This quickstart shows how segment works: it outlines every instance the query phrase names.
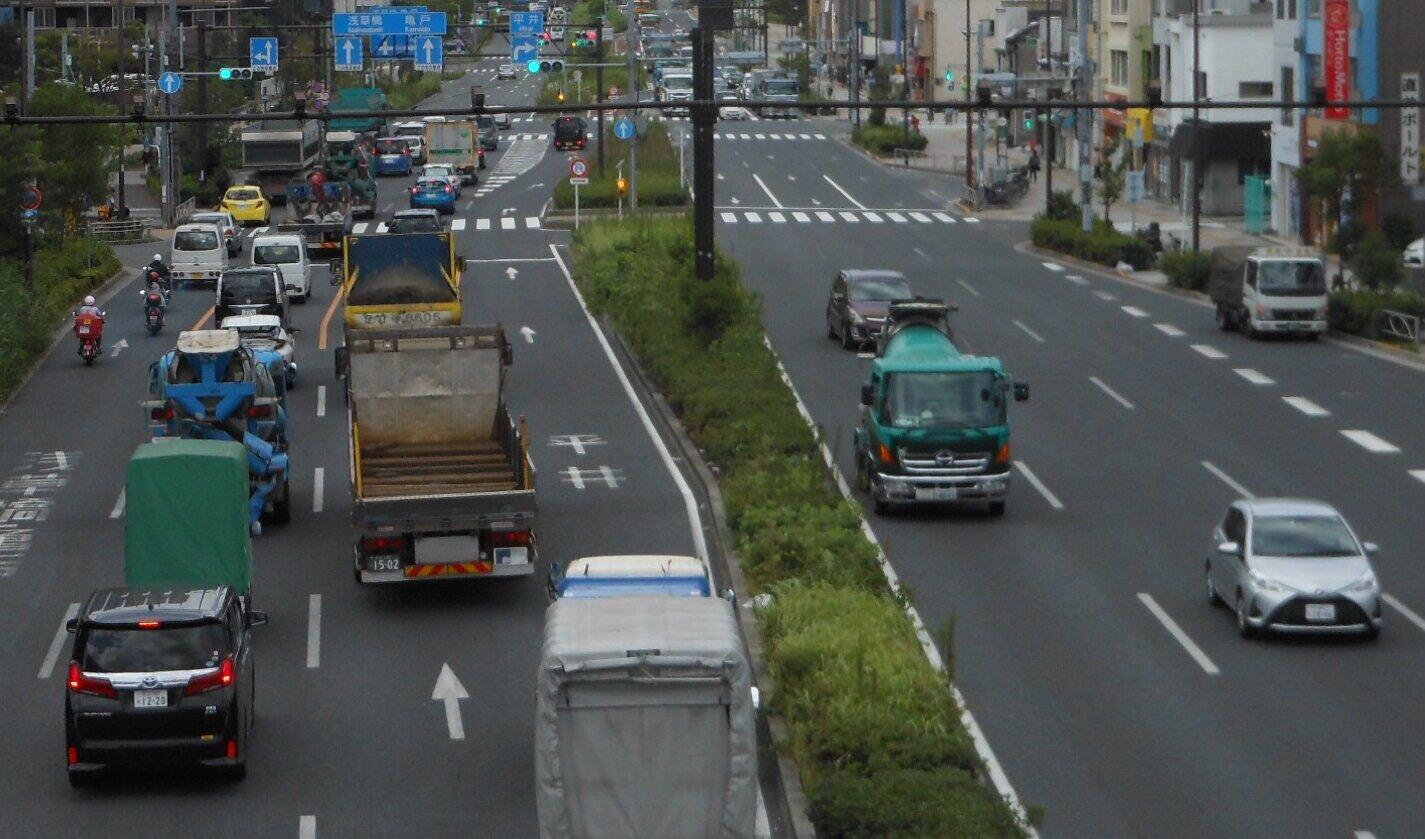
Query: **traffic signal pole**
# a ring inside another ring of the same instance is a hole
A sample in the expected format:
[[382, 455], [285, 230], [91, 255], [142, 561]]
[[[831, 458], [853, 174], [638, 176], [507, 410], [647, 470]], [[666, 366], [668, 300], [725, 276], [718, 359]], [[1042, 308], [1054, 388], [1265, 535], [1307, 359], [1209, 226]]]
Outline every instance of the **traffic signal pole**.
[[[597, 28], [595, 41], [597, 66], [596, 71], [596, 100], [601, 106], [604, 101], [604, 74], [603, 70], [604, 50], [603, 32], [604, 24], [604, 17], [600, 16], [596, 21]], [[597, 160], [599, 177], [603, 178], [605, 166], [605, 139], [604, 112], [601, 107], [597, 112]]]
[[716, 119], [716, 109], [713, 103], [714, 29], [701, 23], [691, 30], [693, 48], [694, 98], [698, 104], [692, 105], [694, 179], [695, 275], [699, 280], [713, 280], [715, 270], [714, 205], [715, 181], [713, 131]]

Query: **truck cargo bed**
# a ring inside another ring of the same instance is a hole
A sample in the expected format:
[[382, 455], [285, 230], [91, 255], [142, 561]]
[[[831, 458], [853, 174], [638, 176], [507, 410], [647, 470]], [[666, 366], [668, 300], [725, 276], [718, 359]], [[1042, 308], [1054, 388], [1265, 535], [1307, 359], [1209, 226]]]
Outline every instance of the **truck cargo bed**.
[[498, 442], [489, 441], [469, 444], [439, 443], [365, 448], [361, 456], [363, 497], [374, 498], [428, 494], [471, 493], [512, 490], [520, 488], [519, 477], [513, 464]]

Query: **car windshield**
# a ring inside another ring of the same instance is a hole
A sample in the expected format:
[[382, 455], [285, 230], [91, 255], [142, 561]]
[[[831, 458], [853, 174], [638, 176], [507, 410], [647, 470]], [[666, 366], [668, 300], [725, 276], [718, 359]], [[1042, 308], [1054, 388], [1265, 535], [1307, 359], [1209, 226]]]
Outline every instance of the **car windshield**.
[[378, 140], [376, 144], [376, 149], [378, 153], [385, 155], [394, 155], [403, 154], [407, 148], [407, 143], [403, 141], [391, 140]]
[[495, 123], [494, 118], [488, 115], [482, 115], [476, 117], [477, 126], [482, 129], [486, 129], [493, 128]]
[[276, 299], [275, 285], [269, 273], [252, 271], [254, 272], [231, 272], [221, 276], [222, 290], [221, 296], [224, 303], [248, 304], [253, 303], [267, 303]]
[[253, 263], [259, 265], [270, 265], [286, 263], [295, 263], [300, 261], [300, 250], [298, 246], [293, 244], [271, 244], [254, 247], [252, 259]]
[[851, 299], [856, 302], [905, 300], [913, 297], [906, 279], [891, 277], [875, 278], [858, 279], [848, 283], [848, 289]]
[[418, 139], [424, 135], [424, 125], [417, 126], [397, 127], [395, 135], [399, 137], [404, 137], [412, 139]]
[[1297, 516], [1257, 516], [1252, 523], [1251, 550], [1254, 555], [1270, 557], [1337, 557], [1359, 554], [1359, 549], [1349, 530], [1339, 517], [1323, 515], [1301, 515]]
[[442, 232], [438, 222], [429, 217], [403, 217], [393, 219], [387, 228], [390, 233]]
[[188, 231], [181, 231], [176, 234], [174, 239], [173, 248], [180, 251], [205, 251], [215, 249], [219, 246], [216, 231], [204, 230]]
[[444, 180], [430, 179], [423, 179], [416, 184], [419, 189], [430, 191], [444, 191], [449, 186]]
[[692, 79], [687, 77], [679, 76], [665, 76], [664, 81], [664, 86], [669, 90], [692, 90]]
[[796, 95], [798, 92], [798, 84], [796, 80], [792, 79], [772, 79], [764, 82], [764, 90], [767, 95]]
[[453, 176], [453, 170], [448, 166], [440, 165], [438, 166], [429, 166], [424, 169], [423, 175], [432, 178], [447, 178]]
[[82, 663], [83, 671], [91, 673], [148, 673], [170, 671], [207, 669], [218, 666], [227, 649], [222, 625], [214, 623], [153, 629], [92, 628], [87, 632]]
[[1317, 296], [1326, 294], [1326, 287], [1320, 261], [1311, 260], [1298, 262], [1286, 261], [1265, 261], [1260, 264], [1258, 271], [1259, 290], [1263, 295], [1282, 296]]
[[261, 196], [260, 191], [255, 188], [247, 188], [243, 189], [232, 189], [227, 192], [225, 197], [229, 200], [242, 201], [258, 200]]
[[888, 422], [893, 426], [903, 428], [980, 428], [1001, 425], [1005, 422], [1005, 404], [997, 377], [992, 372], [979, 371], [958, 373], [919, 372], [890, 374], [887, 385], [885, 407]]

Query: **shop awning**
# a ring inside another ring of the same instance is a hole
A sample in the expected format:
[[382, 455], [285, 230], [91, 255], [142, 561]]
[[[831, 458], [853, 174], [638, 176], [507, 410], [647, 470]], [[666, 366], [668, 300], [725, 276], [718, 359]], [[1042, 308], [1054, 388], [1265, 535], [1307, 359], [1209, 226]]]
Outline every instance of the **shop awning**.
[[1216, 123], [1188, 119], [1178, 126], [1169, 143], [1169, 153], [1176, 157], [1189, 158], [1200, 156], [1208, 160], [1236, 159], [1269, 161], [1271, 157], [1270, 132], [1270, 122], [1232, 123]]

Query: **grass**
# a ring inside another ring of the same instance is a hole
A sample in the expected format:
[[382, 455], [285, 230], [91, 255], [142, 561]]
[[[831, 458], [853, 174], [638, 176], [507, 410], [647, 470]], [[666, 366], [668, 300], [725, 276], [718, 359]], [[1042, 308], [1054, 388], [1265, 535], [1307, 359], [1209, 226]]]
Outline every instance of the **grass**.
[[687, 217], [587, 223], [574, 236], [575, 274], [592, 308], [608, 317], [635, 350], [707, 461], [717, 467], [740, 563], [754, 592], [771, 594], [771, 605], [759, 611], [774, 686], [772, 708], [787, 721], [791, 750], [800, 767], [817, 832], [824, 837], [1021, 836], [1025, 829], [991, 787], [942, 676], [926, 660], [899, 600], [890, 593], [873, 546], [862, 536], [860, 512], [833, 489], [812, 433], [802, 419], [764, 339], [759, 300], [742, 285], [738, 264], [719, 256], [715, 279], [700, 282], [692, 276], [692, 227]]
[[[665, 124], [653, 122], [638, 142], [638, 191], [640, 207], [663, 207], [684, 206], [689, 203], [687, 189], [678, 182], [678, 150], [672, 146]], [[579, 188], [580, 209], [617, 207], [618, 203], [616, 161], [628, 159], [630, 143], [613, 137], [613, 125], [606, 119], [605, 157], [606, 163], [604, 175], [599, 177], [596, 166], [591, 166], [590, 183]], [[554, 208], [572, 210], [574, 205], [573, 186], [565, 179], [561, 179], [554, 189]], [[592, 160], [596, 140], [592, 140], [585, 156]], [[629, 165], [624, 165], [625, 176], [629, 171]], [[590, 129], [595, 130], [595, 123], [590, 121]]]

